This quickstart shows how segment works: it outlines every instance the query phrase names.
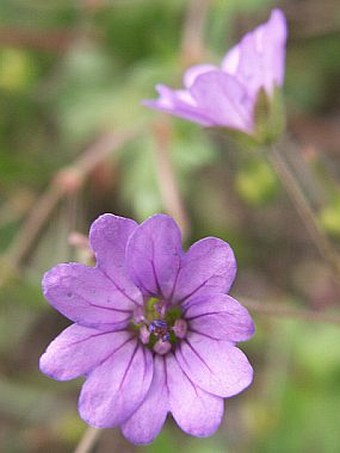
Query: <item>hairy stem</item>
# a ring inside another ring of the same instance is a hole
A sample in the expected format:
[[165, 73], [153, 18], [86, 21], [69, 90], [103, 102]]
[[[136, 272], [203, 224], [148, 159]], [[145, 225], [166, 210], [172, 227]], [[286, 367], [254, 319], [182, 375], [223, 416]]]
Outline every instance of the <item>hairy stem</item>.
[[269, 160], [276, 172], [287, 192], [291, 201], [307, 230], [311, 238], [321, 255], [326, 261], [337, 278], [340, 274], [340, 263], [334, 248], [326, 235], [320, 227], [313, 211], [307, 199], [301, 189], [299, 185], [282, 156], [278, 148], [272, 147], [268, 155]]
[[188, 235], [190, 228], [189, 220], [182, 197], [181, 195], [171, 157], [171, 127], [168, 121], [163, 119], [154, 124], [153, 133], [155, 140], [155, 163], [159, 189], [164, 206], [168, 214], [174, 217], [180, 227], [184, 237]]

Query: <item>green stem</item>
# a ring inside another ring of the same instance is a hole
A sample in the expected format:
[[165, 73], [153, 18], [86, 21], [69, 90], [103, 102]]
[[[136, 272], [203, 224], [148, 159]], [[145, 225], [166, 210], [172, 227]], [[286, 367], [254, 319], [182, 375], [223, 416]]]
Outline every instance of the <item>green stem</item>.
[[326, 260], [334, 274], [338, 277], [340, 274], [340, 264], [336, 253], [333, 246], [324, 232], [320, 227], [313, 211], [308, 201], [284, 159], [283, 159], [279, 150], [277, 147], [273, 146], [268, 154], [270, 162], [276, 172], [287, 192], [296, 210], [309, 233], [310, 237], [314, 243], [322, 257]]
[[247, 308], [253, 313], [257, 313], [260, 315], [265, 315], [285, 319], [301, 320], [308, 322], [317, 322], [335, 324], [340, 325], [340, 314], [327, 311], [314, 310], [310, 309], [298, 309], [282, 303], [272, 303], [265, 301], [261, 302], [240, 296], [237, 299]]
[[74, 453], [90, 453], [93, 449], [97, 442], [102, 431], [102, 430], [89, 426], [85, 432], [79, 443], [74, 451]]

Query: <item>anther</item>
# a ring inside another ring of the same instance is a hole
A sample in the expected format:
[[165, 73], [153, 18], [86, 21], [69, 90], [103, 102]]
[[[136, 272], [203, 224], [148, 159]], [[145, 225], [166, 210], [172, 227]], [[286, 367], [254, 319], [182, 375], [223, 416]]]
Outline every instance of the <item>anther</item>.
[[186, 337], [187, 333], [187, 322], [183, 319], [177, 319], [174, 324], [173, 328], [172, 329], [175, 334], [176, 337], [182, 339]]
[[150, 338], [150, 334], [149, 330], [146, 325], [142, 325], [140, 329], [139, 337], [142, 343], [144, 344], [148, 344]]
[[161, 355], [165, 355], [166, 354], [170, 351], [171, 347], [171, 343], [168, 341], [158, 340], [155, 344], [153, 348], [153, 350], [157, 353]]

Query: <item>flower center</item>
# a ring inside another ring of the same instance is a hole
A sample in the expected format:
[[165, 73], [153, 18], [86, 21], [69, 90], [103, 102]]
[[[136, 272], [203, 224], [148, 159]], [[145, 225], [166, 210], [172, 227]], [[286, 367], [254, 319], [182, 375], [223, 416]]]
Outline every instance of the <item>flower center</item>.
[[142, 343], [157, 353], [163, 355], [173, 349], [180, 339], [185, 338], [187, 331], [187, 324], [185, 320], [181, 318], [181, 309], [177, 306], [171, 305], [166, 301], [155, 298], [151, 298], [145, 301], [144, 308], [135, 313], [133, 328], [139, 330], [139, 337]]
[[152, 334], [158, 339], [160, 339], [164, 342], [165, 341], [169, 341], [170, 339], [170, 333], [169, 331], [167, 322], [161, 319], [155, 319], [150, 323], [148, 327], [148, 331]]

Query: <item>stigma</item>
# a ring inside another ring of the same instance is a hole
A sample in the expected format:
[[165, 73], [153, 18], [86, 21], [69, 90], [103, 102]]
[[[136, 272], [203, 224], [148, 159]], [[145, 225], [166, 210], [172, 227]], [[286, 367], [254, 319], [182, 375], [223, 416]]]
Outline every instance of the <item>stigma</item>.
[[169, 340], [170, 338], [169, 328], [167, 322], [161, 319], [156, 319], [151, 322], [148, 327], [149, 332], [153, 334], [156, 338], [161, 340], [164, 342]]
[[166, 302], [154, 298], [147, 300], [143, 308], [139, 308], [134, 314], [134, 328], [139, 330], [139, 339], [143, 344], [157, 354], [164, 355], [176, 348], [178, 342], [186, 337], [188, 328], [186, 320], [181, 317], [182, 313], [180, 307], [176, 306], [171, 306]]

